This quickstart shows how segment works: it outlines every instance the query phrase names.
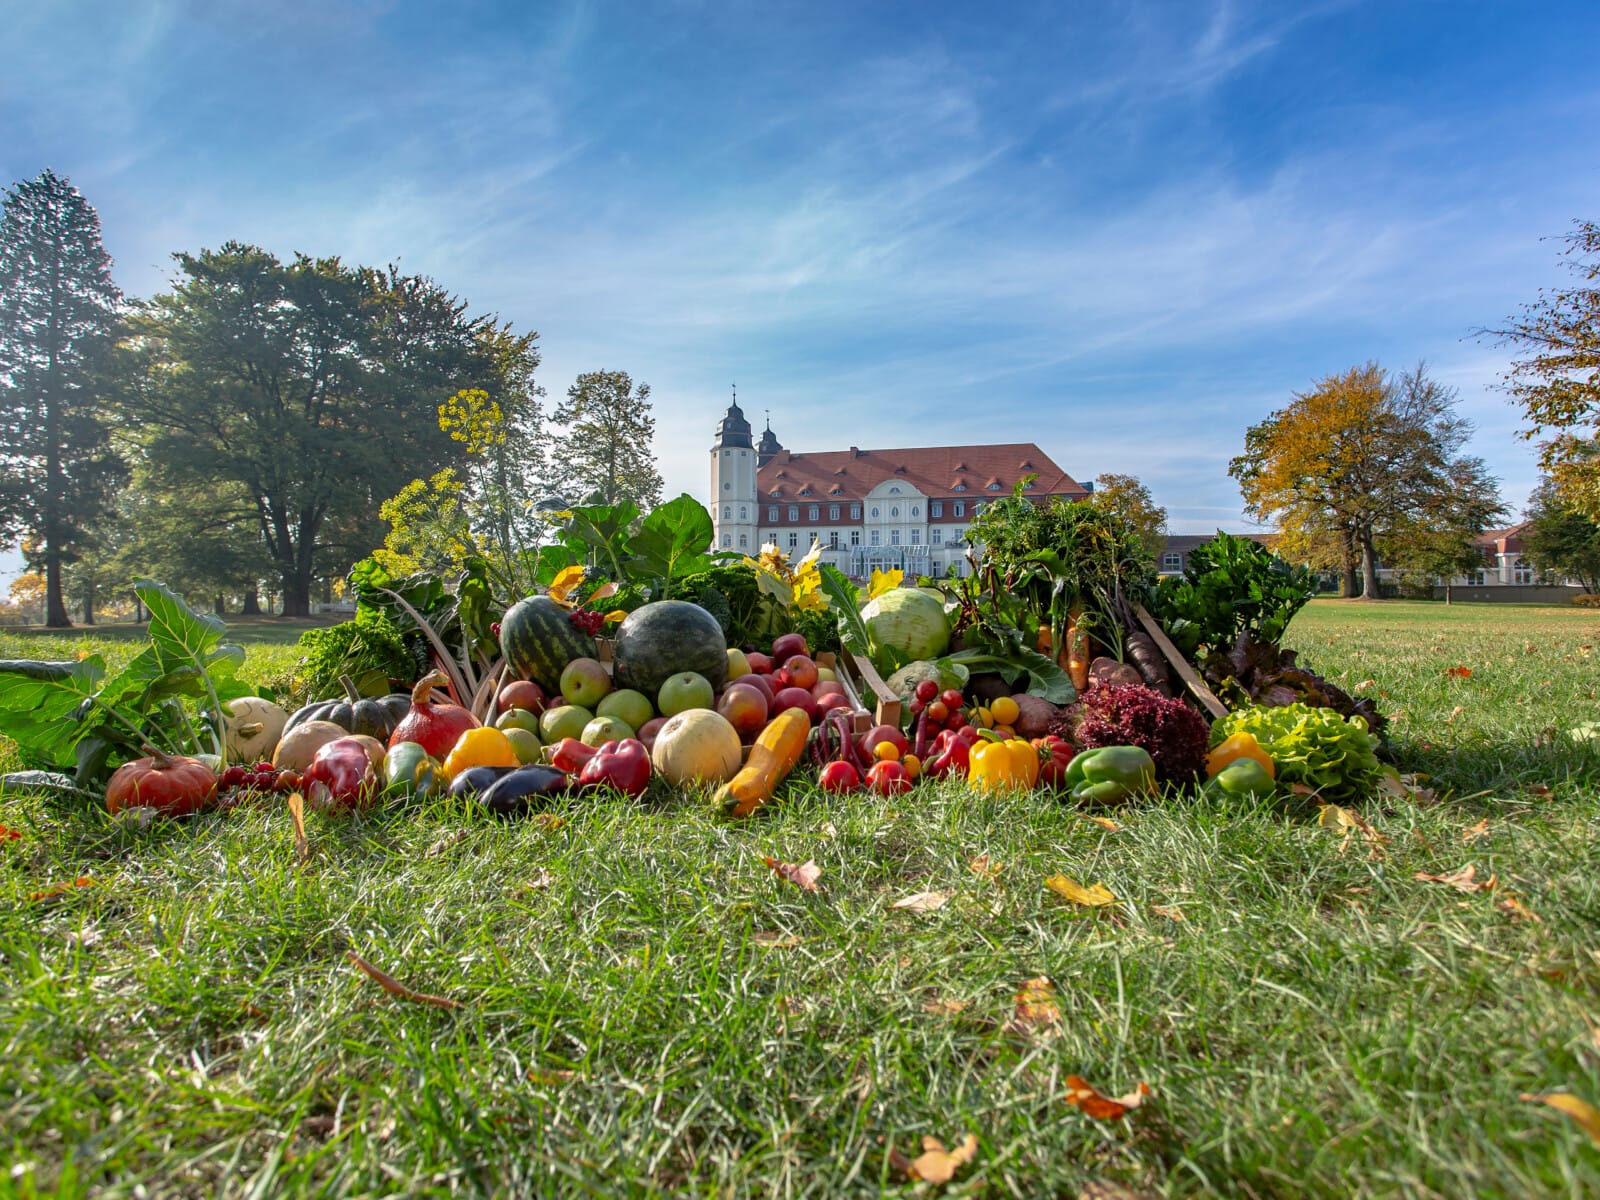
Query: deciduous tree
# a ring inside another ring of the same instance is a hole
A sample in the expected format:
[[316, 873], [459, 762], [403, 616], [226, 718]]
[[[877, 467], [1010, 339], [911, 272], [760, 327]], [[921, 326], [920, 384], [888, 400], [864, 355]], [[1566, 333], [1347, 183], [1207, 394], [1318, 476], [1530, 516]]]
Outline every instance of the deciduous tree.
[[1167, 510], [1156, 504], [1149, 489], [1134, 475], [1108, 473], [1097, 476], [1090, 503], [1120, 515], [1136, 532], [1150, 559], [1154, 562], [1165, 544], [1167, 536]]
[[655, 425], [647, 384], [634, 385], [629, 374], [621, 371], [599, 371], [579, 375], [552, 419], [566, 426], [561, 449], [568, 471], [565, 481], [569, 501], [590, 500], [611, 505], [627, 500], [645, 512], [661, 501], [662, 479], [656, 469], [652, 446]]
[[1532, 424], [1521, 435], [1531, 441], [1549, 433], [1540, 443], [1540, 464], [1561, 487], [1567, 503], [1600, 522], [1600, 223], [1580, 220], [1564, 239], [1566, 264], [1579, 278], [1575, 286], [1545, 290], [1504, 328], [1485, 332], [1528, 354], [1513, 363], [1504, 378], [1505, 386]]
[[1481, 461], [1462, 453], [1473, 426], [1454, 411], [1455, 393], [1428, 377], [1423, 366], [1394, 377], [1372, 362], [1322, 380], [1318, 385], [1246, 432], [1246, 453], [1233, 460], [1228, 471], [1238, 480], [1248, 510], [1261, 519], [1280, 523], [1280, 554], [1305, 559], [1304, 549], [1331, 544], [1339, 548], [1347, 595], [1354, 594], [1354, 567], [1359, 557], [1364, 596], [1378, 598], [1377, 572], [1379, 542], [1446, 519], [1472, 525], [1474, 516], [1498, 511], [1498, 500]]
[[1562, 484], [1548, 477], [1530, 499], [1529, 524], [1524, 534], [1527, 560], [1539, 569], [1577, 580], [1586, 592], [1600, 591], [1600, 525], [1566, 496]]
[[112, 362], [122, 297], [110, 274], [111, 261], [102, 245], [98, 215], [71, 183], [47, 170], [38, 177], [6, 191], [0, 221], [0, 537], [30, 534], [30, 563], [41, 569], [46, 579], [46, 623], [54, 628], [70, 625], [63, 592], [63, 568], [73, 561], [108, 505], [126, 470], [112, 449], [105, 415], [113, 377]]
[[459, 388], [481, 386], [494, 374], [481, 340], [491, 321], [467, 316], [466, 305], [426, 279], [301, 255], [286, 264], [260, 248], [230, 241], [219, 250], [177, 255], [179, 273], [171, 291], [146, 304], [135, 326], [146, 369], [128, 407], [151, 431], [146, 452], [165, 466], [174, 485], [235, 485], [248, 497], [283, 587], [285, 615], [308, 615], [313, 578], [340, 573], [381, 539], [378, 506], [410, 479], [462, 461], [464, 451], [439, 426], [438, 405]]

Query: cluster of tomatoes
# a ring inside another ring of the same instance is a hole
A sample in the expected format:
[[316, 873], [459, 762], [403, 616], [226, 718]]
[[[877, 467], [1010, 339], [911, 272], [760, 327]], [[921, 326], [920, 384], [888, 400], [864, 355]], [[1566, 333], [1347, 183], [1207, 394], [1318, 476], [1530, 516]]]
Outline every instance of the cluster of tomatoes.
[[300, 777], [295, 771], [281, 770], [270, 762], [263, 761], [249, 766], [238, 764], [226, 768], [220, 775], [217, 780], [219, 788], [259, 794], [292, 792], [300, 786]]

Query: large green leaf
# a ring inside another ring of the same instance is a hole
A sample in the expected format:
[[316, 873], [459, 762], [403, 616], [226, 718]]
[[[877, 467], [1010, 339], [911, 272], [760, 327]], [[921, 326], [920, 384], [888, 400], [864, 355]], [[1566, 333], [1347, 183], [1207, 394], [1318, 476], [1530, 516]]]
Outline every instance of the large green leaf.
[[819, 568], [821, 579], [821, 589], [828, 598], [831, 610], [835, 614], [843, 646], [857, 656], [871, 658], [873, 650], [871, 635], [860, 613], [858, 587], [836, 567], [830, 564], [822, 564]]
[[560, 534], [562, 542], [604, 572], [619, 584], [627, 580], [626, 563], [631, 551], [629, 534], [633, 524], [639, 517], [638, 507], [625, 501], [614, 505], [589, 505], [573, 509]]
[[1026, 674], [1027, 682], [1026, 692], [1058, 705], [1072, 703], [1078, 696], [1066, 671], [1042, 653], [1021, 646], [1011, 645], [1002, 647], [974, 648], [960, 651], [949, 656], [950, 661], [966, 667], [970, 672], [996, 672], [1013, 682]]
[[0, 731], [17, 743], [25, 761], [67, 767], [75, 764], [74, 746], [82, 735], [82, 727], [75, 714], [91, 699], [105, 674], [105, 660], [98, 654], [74, 662], [0, 661]]
[[690, 495], [684, 494], [655, 508], [647, 515], [629, 543], [632, 555], [627, 565], [633, 579], [661, 580], [659, 596], [671, 596], [673, 580], [708, 569], [712, 563], [707, 552], [714, 535], [712, 519], [706, 509]]

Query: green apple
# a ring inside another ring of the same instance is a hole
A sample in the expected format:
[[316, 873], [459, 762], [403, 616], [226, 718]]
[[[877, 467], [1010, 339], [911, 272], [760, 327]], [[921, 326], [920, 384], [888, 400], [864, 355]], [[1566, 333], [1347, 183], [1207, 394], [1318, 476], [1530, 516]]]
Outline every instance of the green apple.
[[539, 762], [541, 758], [543, 747], [536, 733], [528, 729], [519, 727], [509, 727], [504, 730], [520, 765], [526, 765]]
[[540, 719], [540, 735], [545, 744], [553, 745], [568, 737], [580, 739], [587, 724], [594, 719], [594, 713], [585, 707], [570, 704], [546, 710]]
[[818, 678], [819, 682], [826, 681], [837, 681], [837, 673], [831, 668], [818, 665], [817, 670]]
[[540, 727], [540, 717], [527, 709], [512, 708], [501, 714], [495, 721], [496, 727], [504, 731], [518, 728], [538, 735]]
[[598, 716], [586, 724], [580, 738], [586, 745], [598, 747], [609, 741], [620, 741], [636, 737], [635, 729], [619, 718], [611, 716]]
[[635, 689], [621, 689], [612, 692], [601, 700], [595, 710], [599, 717], [614, 717], [625, 723], [632, 729], [636, 730], [655, 715], [648, 697]]
[[726, 650], [727, 662], [727, 677], [730, 681], [742, 677], [751, 673], [750, 665], [743, 651], [736, 647], [731, 647]]
[[612, 682], [604, 667], [598, 660], [591, 658], [577, 658], [568, 663], [560, 675], [561, 693], [573, 704], [593, 710], [596, 704], [612, 690]]
[[703, 676], [694, 672], [681, 672], [671, 676], [661, 685], [658, 695], [657, 709], [661, 715], [669, 717], [691, 709], [713, 709], [715, 700], [715, 692], [711, 683]]

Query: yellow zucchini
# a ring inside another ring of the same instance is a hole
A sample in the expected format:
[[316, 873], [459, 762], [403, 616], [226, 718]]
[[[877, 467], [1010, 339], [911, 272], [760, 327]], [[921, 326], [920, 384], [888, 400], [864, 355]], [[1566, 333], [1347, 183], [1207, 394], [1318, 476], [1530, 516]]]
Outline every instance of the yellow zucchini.
[[751, 747], [748, 761], [733, 778], [718, 789], [714, 799], [725, 815], [737, 818], [748, 816], [769, 800], [780, 782], [790, 773], [804, 752], [811, 723], [803, 710], [792, 708], [779, 713], [760, 733]]

